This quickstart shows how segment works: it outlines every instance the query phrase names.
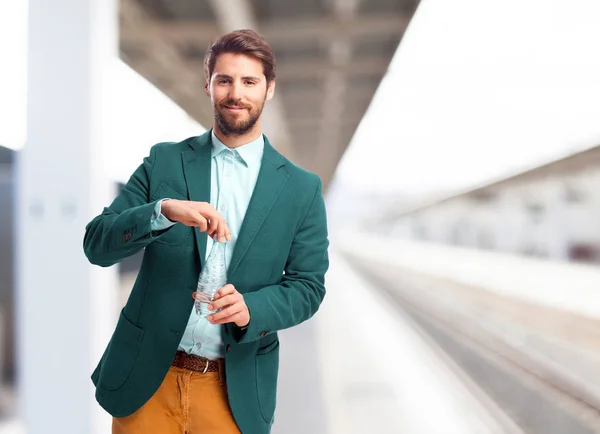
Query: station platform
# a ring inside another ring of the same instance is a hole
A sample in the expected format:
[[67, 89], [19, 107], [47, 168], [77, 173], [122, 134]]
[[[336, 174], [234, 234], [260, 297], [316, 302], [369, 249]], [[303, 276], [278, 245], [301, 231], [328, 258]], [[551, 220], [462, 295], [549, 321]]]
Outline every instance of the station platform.
[[[330, 253], [331, 266], [326, 278], [328, 292], [320, 310], [314, 318], [294, 328], [280, 332], [280, 372], [277, 408], [273, 434], [363, 434], [367, 433], [454, 434], [538, 433], [551, 434], [583, 434], [599, 432], [600, 384], [600, 316], [594, 317], [596, 298], [589, 288], [600, 275], [594, 267], [555, 264], [457, 248], [407, 242], [354, 231], [333, 235]], [[0, 434], [27, 434], [22, 425], [14, 418], [0, 423]], [[566, 274], [572, 279], [568, 290], [560, 291], [559, 285]], [[503, 269], [518, 274], [499, 279]], [[538, 287], [549, 280], [553, 286]], [[549, 277], [552, 268], [559, 276]]]
[[337, 238], [339, 249], [352, 268], [366, 278], [387, 297], [398, 313], [403, 312], [413, 320], [413, 325], [439, 346], [451, 362], [447, 366], [467, 380], [464, 384], [475, 386], [473, 390], [505, 432], [568, 434], [600, 433], [600, 376], [597, 368], [600, 363], [600, 316], [598, 290], [600, 286], [600, 270], [597, 266], [562, 262], [440, 244], [411, 241], [354, 230]]

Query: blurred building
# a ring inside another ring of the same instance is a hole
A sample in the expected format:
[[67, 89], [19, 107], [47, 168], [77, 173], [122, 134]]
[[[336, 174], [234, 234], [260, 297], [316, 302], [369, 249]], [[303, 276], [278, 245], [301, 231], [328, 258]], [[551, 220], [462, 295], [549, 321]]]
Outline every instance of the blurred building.
[[399, 212], [390, 212], [386, 218], [386, 228], [395, 234], [406, 238], [555, 259], [574, 261], [600, 262], [600, 192], [597, 187], [600, 182], [600, 145], [587, 150], [504, 179], [437, 201]]
[[[224, 32], [239, 28], [255, 28], [270, 42], [277, 56], [277, 95], [265, 111], [265, 131], [279, 150], [296, 162], [320, 175], [326, 187], [374, 95], [419, 2], [415, 0], [284, 2], [249, 0], [231, 4], [209, 0], [168, 2], [164, 0], [119, 0], [118, 4], [119, 20], [118, 53], [122, 60], [172, 102], [177, 109], [156, 98], [150, 99], [151, 90], [143, 89], [142, 98], [131, 92], [137, 84], [122, 86], [125, 73], [107, 77], [107, 103], [110, 108], [118, 106], [123, 110], [108, 110], [105, 142], [110, 155], [117, 156], [111, 166], [131, 161], [124, 153], [123, 142], [128, 144], [127, 152], [138, 146], [124, 134], [130, 134], [147, 147], [154, 142], [139, 135], [159, 131], [162, 124], [170, 132], [182, 125], [181, 136], [166, 135], [168, 139], [184, 138], [189, 121], [180, 119], [183, 112], [197, 125], [212, 125], [214, 118], [210, 101], [204, 94], [203, 56], [209, 43]], [[14, 314], [16, 278], [14, 268], [15, 225], [13, 207], [0, 205], [0, 253], [2, 259], [0, 265], [0, 380], [11, 382], [15, 378]], [[0, 198], [5, 205], [16, 201], [15, 151], [0, 148]], [[59, 57], [67, 48], [61, 43], [52, 44], [42, 28], [29, 28], [29, 56], [37, 50]], [[135, 278], [140, 258], [138, 254], [119, 264], [122, 294], [126, 294]], [[73, 16], [57, 10], [52, 14], [39, 10], [34, 3], [30, 8], [29, 18], [43, 15], [45, 22], [71, 22]], [[30, 78], [29, 94], [51, 99], [40, 86], [39, 93], [32, 93]], [[107, 47], [113, 43], [106, 33], [98, 40]], [[151, 105], [157, 118], [149, 118], [146, 110], [138, 110]], [[101, 52], [90, 55], [98, 62], [105, 58]], [[36, 122], [29, 116], [30, 131], [41, 131], [30, 125]]]
[[249, 0], [233, 2], [210, 0], [120, 0], [120, 48], [122, 60], [151, 82], [202, 125], [210, 125], [213, 121], [213, 111], [209, 100], [204, 97], [203, 59], [207, 46], [224, 32], [242, 28], [255, 29], [270, 42], [277, 59], [277, 93], [264, 112], [263, 129], [278, 149], [291, 160], [320, 175], [326, 189], [342, 156], [347, 148], [379, 85], [418, 5], [419, 0], [383, 0], [283, 1]]
[[[0, 204], [0, 220], [1, 224], [0, 229], [0, 384], [13, 384], [15, 377], [15, 356], [14, 329], [15, 319], [14, 310], [15, 296], [14, 247], [15, 239], [14, 235], [15, 227], [13, 205], [16, 199], [14, 195], [16, 181], [15, 164], [17, 151], [0, 146]], [[131, 288], [141, 262], [141, 252], [126, 259], [118, 265], [121, 290], [119, 297], [125, 297]], [[122, 188], [124, 184], [117, 182], [117, 188]]]

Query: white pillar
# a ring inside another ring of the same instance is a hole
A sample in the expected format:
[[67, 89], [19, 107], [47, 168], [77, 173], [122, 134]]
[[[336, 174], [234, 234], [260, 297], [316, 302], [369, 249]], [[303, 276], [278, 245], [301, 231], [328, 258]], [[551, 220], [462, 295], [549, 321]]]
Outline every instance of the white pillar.
[[95, 405], [90, 375], [115, 324], [114, 300], [117, 283], [115, 268], [101, 269], [89, 265], [83, 253], [82, 242], [86, 223], [109, 203], [114, 194], [114, 187], [106, 176], [102, 134], [106, 127], [103, 121], [104, 104], [102, 100], [106, 93], [106, 71], [117, 54], [118, 20], [116, 0], [29, 0], [28, 45], [28, 77], [27, 142], [17, 161], [18, 194], [17, 201], [17, 347], [20, 415], [29, 434], [56, 433], [73, 434], [109, 432], [110, 418]]

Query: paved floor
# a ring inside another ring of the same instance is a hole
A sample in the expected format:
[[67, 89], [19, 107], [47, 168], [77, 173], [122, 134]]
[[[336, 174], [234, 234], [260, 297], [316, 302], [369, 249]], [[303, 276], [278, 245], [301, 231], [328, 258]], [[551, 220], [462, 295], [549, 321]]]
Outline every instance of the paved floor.
[[317, 342], [317, 326], [316, 319], [312, 319], [294, 328], [280, 332], [280, 372], [279, 376], [277, 409], [272, 434], [326, 434], [327, 430], [322, 393], [321, 375]]
[[[412, 324], [379, 292], [350, 267], [333, 249], [331, 255], [331, 268], [327, 278], [328, 293], [321, 309], [313, 320], [319, 355], [318, 369], [320, 377], [325, 431], [320, 430], [322, 426], [295, 421], [298, 425], [288, 425], [287, 412], [280, 407], [280, 432], [287, 432], [286, 428], [295, 429], [299, 432], [324, 432], [328, 434], [402, 433], [421, 434], [480, 434], [500, 432], [486, 410], [448, 367], [437, 352], [412, 328]], [[298, 388], [282, 390], [280, 404], [293, 395], [296, 402], [305, 402], [314, 396], [312, 387], [298, 383]], [[284, 372], [297, 372], [303, 367], [287, 360], [282, 367]], [[301, 339], [287, 341], [286, 346], [302, 345]], [[311, 431], [314, 425], [319, 431]]]
[[[379, 434], [396, 433], [425, 434], [478, 434], [497, 433], [483, 408], [440, 358], [439, 354], [413, 329], [409, 320], [401, 315], [386, 299], [348, 265], [333, 249], [330, 270], [327, 277], [328, 293], [321, 309], [313, 319], [292, 329], [281, 332], [280, 378], [277, 409], [273, 434], [362, 434], [374, 432]], [[25, 434], [20, 425], [14, 422], [0, 424], [0, 434]]]

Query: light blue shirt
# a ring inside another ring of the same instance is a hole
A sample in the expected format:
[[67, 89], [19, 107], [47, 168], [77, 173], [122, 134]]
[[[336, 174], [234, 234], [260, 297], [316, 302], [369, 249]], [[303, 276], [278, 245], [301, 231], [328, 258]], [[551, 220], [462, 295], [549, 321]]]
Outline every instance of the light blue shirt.
[[[231, 150], [217, 138], [212, 131], [211, 194], [210, 202], [225, 218], [231, 232], [231, 239], [226, 246], [226, 265], [229, 266], [234, 248], [259, 174], [264, 148], [264, 138], [262, 134], [254, 141]], [[193, 308], [187, 325], [179, 346], [179, 350], [211, 359], [224, 357], [225, 351], [222, 335], [222, 325], [211, 324], [205, 319], [198, 316]], [[162, 200], [156, 204], [155, 217], [151, 221], [151, 227], [154, 231], [163, 230], [175, 224], [169, 220], [160, 212]], [[213, 240], [207, 236], [207, 258], [213, 244]]]

